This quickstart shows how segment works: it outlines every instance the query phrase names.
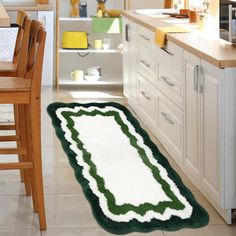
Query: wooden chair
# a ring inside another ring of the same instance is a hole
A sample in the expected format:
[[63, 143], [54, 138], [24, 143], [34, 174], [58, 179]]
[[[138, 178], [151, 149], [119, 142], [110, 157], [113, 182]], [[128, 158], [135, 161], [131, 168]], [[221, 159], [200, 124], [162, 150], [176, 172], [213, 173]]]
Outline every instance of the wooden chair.
[[16, 23], [19, 27], [13, 56], [13, 60], [12, 62], [0, 61], [0, 76], [23, 76], [24, 74], [27, 62], [28, 46], [29, 35], [30, 23], [28, 16], [25, 11], [21, 10], [19, 10], [17, 16]]
[[[0, 77], [0, 104], [13, 104], [18, 106], [18, 111], [20, 115], [19, 130], [19, 137], [11, 136], [3, 136], [0, 140], [4, 141], [11, 140], [20, 140], [21, 144], [21, 147], [13, 148], [1, 148], [0, 153], [5, 155], [10, 154], [19, 154], [24, 156], [23, 161], [11, 163], [0, 163], [0, 170], [13, 170], [18, 169], [26, 170], [29, 174], [29, 179], [32, 192], [33, 203], [35, 212], [38, 212], [40, 228], [42, 230], [46, 230], [46, 223], [44, 201], [42, 172], [41, 149], [41, 116], [40, 112], [41, 100], [41, 86], [42, 68], [46, 34], [41, 23], [35, 20], [33, 20], [31, 24], [29, 36], [29, 45], [27, 65], [25, 72], [24, 77]], [[4, 130], [16, 129], [15, 125], [0, 126], [0, 129]]]
[[[21, 10], [19, 10], [17, 16], [16, 23], [19, 27], [13, 57], [13, 61], [11, 62], [0, 61], [0, 76], [7, 76], [5, 77], [16, 76], [20, 77], [24, 76], [24, 74], [26, 70], [28, 51], [29, 41], [29, 36], [31, 21], [25, 11]], [[29, 181], [23, 181], [29, 179], [27, 172], [23, 170], [20, 170], [21, 180], [23, 182], [25, 182], [25, 187], [26, 195], [29, 196], [31, 195], [30, 186]], [[22, 114], [19, 114], [17, 105], [14, 105], [14, 117], [15, 123], [16, 137], [20, 136], [19, 135], [19, 122], [20, 118], [18, 117]], [[19, 154], [19, 161], [23, 161], [23, 155]], [[15, 140], [17, 141], [17, 147], [18, 147], [22, 146], [19, 140]]]

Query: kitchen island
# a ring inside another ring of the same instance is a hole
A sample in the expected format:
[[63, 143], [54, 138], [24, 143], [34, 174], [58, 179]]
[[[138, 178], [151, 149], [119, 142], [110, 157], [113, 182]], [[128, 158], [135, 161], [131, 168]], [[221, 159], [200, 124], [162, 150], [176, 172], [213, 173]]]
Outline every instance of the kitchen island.
[[[186, 19], [181, 21], [168, 17], [139, 15], [132, 11], [124, 11], [123, 16], [124, 21], [123, 28], [123, 36], [124, 52], [123, 56], [124, 74], [124, 92], [129, 104], [160, 141], [175, 161], [211, 203], [227, 223], [231, 224], [236, 206], [236, 86], [236, 46], [197, 29], [196, 24], [188, 24]], [[189, 28], [189, 33], [175, 33], [167, 34], [167, 45], [161, 49], [155, 42], [156, 28], [174, 25]]]

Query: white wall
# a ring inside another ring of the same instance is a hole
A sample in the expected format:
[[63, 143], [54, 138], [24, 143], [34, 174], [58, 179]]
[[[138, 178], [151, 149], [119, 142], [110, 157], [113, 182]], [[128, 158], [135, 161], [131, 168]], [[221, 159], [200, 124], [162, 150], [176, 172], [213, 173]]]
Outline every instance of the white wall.
[[164, 0], [130, 0], [131, 5], [131, 9], [141, 9], [158, 8], [164, 8]]

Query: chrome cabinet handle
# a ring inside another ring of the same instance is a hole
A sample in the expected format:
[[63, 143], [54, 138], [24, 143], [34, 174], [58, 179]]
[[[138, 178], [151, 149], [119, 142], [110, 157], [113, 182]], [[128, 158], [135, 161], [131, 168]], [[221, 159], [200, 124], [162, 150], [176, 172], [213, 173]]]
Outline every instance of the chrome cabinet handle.
[[149, 68], [152, 66], [146, 62], [147, 61], [141, 60], [140, 59], [140, 63]]
[[175, 87], [175, 83], [172, 82], [167, 79], [169, 78], [162, 76], [159, 77], [165, 82], [165, 83], [171, 87]]
[[147, 92], [142, 91], [140, 92], [143, 96], [144, 97], [148, 100], [151, 100], [151, 96], [150, 98], [146, 93]]
[[204, 75], [202, 66], [196, 65], [194, 68], [194, 90], [199, 93], [203, 93], [203, 82], [204, 84], [203, 79]]
[[128, 42], [130, 42], [130, 38], [129, 34], [130, 26], [131, 25], [127, 24], [125, 26], [125, 40]]
[[203, 93], [204, 86], [203, 82], [204, 84], [204, 76], [203, 67], [201, 66], [199, 66], [199, 70], [198, 85], [198, 91], [199, 93]]
[[167, 114], [163, 112], [161, 112], [161, 114], [168, 123], [172, 125], [175, 125], [175, 122], [169, 118]]
[[194, 89], [197, 93], [198, 91], [198, 84], [199, 70], [199, 65], [196, 65], [194, 68]]
[[147, 41], [151, 41], [149, 40], [151, 39], [146, 36], [142, 34], [141, 36], [140, 34], [140, 37]]
[[172, 52], [171, 52], [164, 48], [161, 48], [162, 50], [171, 56], [172, 56], [176, 55]]

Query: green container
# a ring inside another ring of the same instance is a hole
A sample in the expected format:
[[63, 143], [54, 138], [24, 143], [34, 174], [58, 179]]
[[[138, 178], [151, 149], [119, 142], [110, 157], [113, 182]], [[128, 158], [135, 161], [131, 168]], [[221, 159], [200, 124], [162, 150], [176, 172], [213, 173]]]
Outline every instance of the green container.
[[113, 34], [117, 34], [122, 33], [122, 18], [120, 17], [116, 18], [106, 17], [101, 17], [103, 18], [93, 16], [92, 19], [92, 32], [95, 33], [102, 33]]

